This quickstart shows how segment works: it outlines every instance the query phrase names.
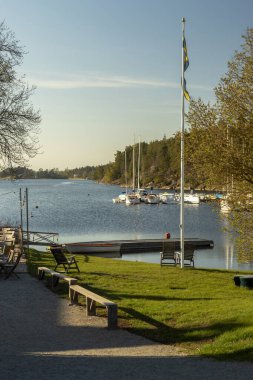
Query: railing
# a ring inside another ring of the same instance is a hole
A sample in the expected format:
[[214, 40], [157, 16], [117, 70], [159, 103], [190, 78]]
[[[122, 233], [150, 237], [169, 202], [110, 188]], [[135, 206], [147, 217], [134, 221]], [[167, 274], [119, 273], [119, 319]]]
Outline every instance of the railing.
[[23, 231], [23, 243], [27, 245], [27, 244], [32, 245], [53, 245], [58, 243], [58, 239], [59, 235], [58, 233], [51, 232], [47, 232], [29, 231], [27, 234], [27, 231]]

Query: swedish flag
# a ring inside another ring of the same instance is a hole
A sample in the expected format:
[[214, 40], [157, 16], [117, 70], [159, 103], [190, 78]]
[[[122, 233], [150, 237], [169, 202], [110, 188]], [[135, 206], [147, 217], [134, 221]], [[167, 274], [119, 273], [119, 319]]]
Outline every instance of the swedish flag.
[[189, 93], [186, 88], [186, 81], [184, 78], [184, 85], [183, 90], [185, 99], [188, 101], [190, 101], [191, 97], [190, 97]]
[[[183, 56], [184, 72], [186, 71], [189, 65], [189, 61], [186, 42], [184, 35], [183, 37]], [[186, 81], [184, 78], [183, 88], [184, 96], [187, 101], [190, 101], [190, 96], [186, 88]]]
[[183, 44], [184, 60], [184, 71], [186, 71], [189, 65], [189, 61], [187, 49], [185, 37], [183, 37]]

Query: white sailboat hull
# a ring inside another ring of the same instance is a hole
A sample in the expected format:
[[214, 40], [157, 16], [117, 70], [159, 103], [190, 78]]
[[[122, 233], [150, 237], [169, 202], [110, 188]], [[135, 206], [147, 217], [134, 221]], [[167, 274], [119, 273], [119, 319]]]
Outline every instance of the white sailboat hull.
[[166, 193], [162, 193], [160, 194], [159, 195], [159, 196], [161, 203], [168, 204], [176, 204], [179, 202], [174, 198], [176, 197], [172, 194]]
[[185, 194], [184, 197], [184, 202], [187, 203], [194, 204], [198, 204], [200, 203], [200, 199], [199, 195], [195, 194]]
[[140, 199], [135, 195], [127, 195], [126, 198], [126, 202], [125, 200], [126, 205], [133, 205], [138, 204], [140, 203]]
[[158, 204], [160, 203], [160, 199], [157, 195], [151, 194], [149, 194], [146, 198], [145, 202], [148, 204]]

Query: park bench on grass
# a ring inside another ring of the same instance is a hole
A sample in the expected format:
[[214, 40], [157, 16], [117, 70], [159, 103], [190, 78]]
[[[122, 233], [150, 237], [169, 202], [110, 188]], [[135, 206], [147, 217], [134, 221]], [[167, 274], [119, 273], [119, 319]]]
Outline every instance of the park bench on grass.
[[117, 304], [103, 297], [96, 294], [89, 290], [78, 285], [70, 285], [69, 289], [70, 291], [70, 299], [72, 304], [77, 303], [78, 303], [78, 296], [81, 295], [86, 297], [86, 312], [87, 316], [92, 316], [96, 315], [96, 303], [98, 303], [106, 307], [107, 311], [107, 314], [108, 328], [112, 329], [113, 328], [117, 328]]
[[[66, 275], [64, 273], [60, 273], [46, 267], [38, 267], [38, 276], [39, 280], [43, 280], [45, 273], [51, 275], [51, 287], [53, 288], [57, 286], [59, 281], [59, 279], [61, 279], [66, 282], [68, 282], [69, 286], [77, 283], [77, 279]], [[70, 297], [70, 292], [69, 295]]]

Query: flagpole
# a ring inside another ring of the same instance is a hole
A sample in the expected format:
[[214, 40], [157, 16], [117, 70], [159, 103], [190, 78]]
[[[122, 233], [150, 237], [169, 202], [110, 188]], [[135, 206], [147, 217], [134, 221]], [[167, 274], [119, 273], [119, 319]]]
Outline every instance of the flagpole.
[[[185, 267], [184, 266], [184, 48], [182, 43], [182, 78], [181, 76], [182, 83], [181, 90], [182, 88], [181, 99], [181, 171], [180, 190], [181, 194], [180, 211], [180, 240], [181, 262], [181, 268]], [[185, 25], [185, 19], [183, 16], [182, 21], [182, 36], [184, 39]]]
[[134, 138], [133, 151], [133, 182], [132, 186], [133, 188], [133, 192], [135, 192], [135, 136], [134, 134]]
[[138, 159], [138, 178], [137, 176], [138, 180], [138, 192], [140, 188], [140, 157], [141, 151], [140, 147], [141, 149], [140, 144], [140, 135], [139, 138], [139, 144]]

